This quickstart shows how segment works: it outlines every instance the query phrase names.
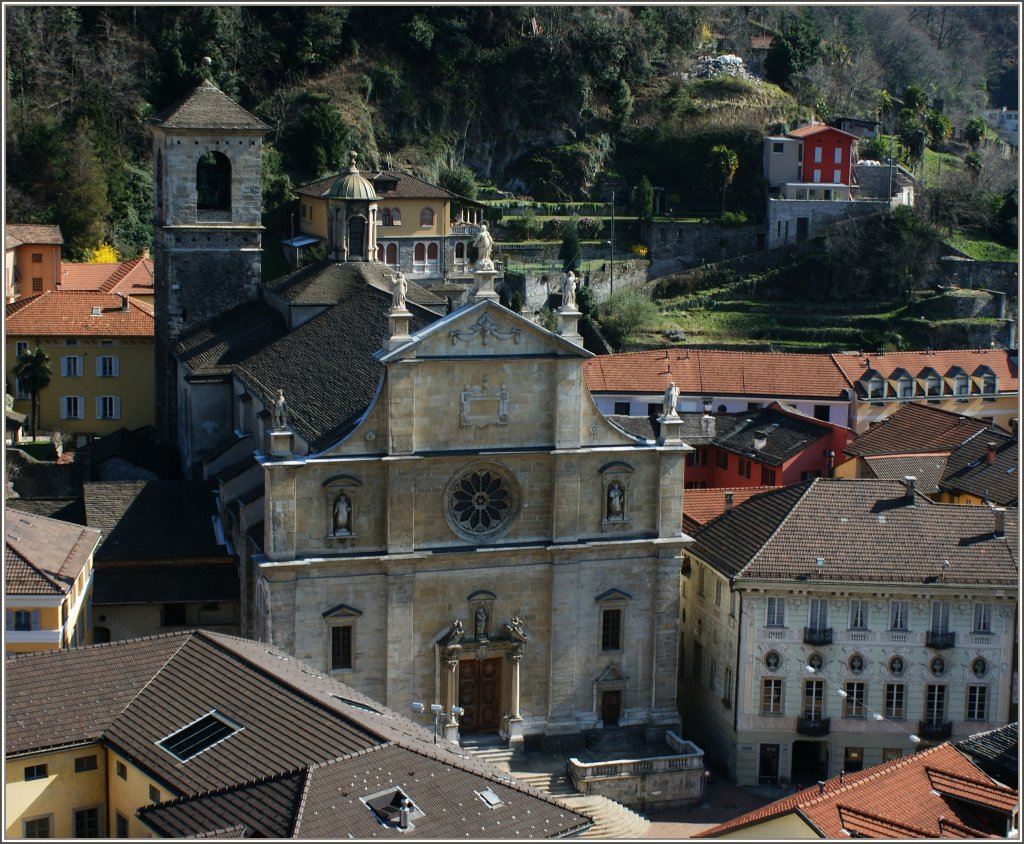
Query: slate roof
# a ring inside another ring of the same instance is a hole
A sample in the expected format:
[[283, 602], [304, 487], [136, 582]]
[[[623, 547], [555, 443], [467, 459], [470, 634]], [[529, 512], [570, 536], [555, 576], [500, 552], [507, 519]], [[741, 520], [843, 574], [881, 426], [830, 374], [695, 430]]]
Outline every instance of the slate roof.
[[14, 497], [6, 499], [6, 505], [8, 509], [36, 515], [84, 526], [86, 522], [83, 502], [80, 497], [41, 497], [35, 498]]
[[[1018, 581], [1018, 555], [1019, 526], [1017, 509], [1006, 510], [1004, 535], [995, 535], [995, 516], [987, 507], [939, 504], [917, 493], [912, 507], [906, 501], [904, 484], [895, 481], [830, 479], [819, 478], [753, 497], [696, 531], [692, 551], [726, 575], [740, 580], [817, 581], [824, 583], [883, 583], [930, 584], [932, 589], [956, 589], [963, 586], [1015, 587]], [[822, 567], [815, 565], [818, 556], [826, 561]]]
[[1018, 782], [1019, 770], [1019, 725], [1015, 722], [993, 730], [975, 734], [956, 743], [957, 748], [990, 776], [1005, 785], [1015, 787]]
[[947, 452], [965, 442], [980, 431], [991, 430], [991, 424], [981, 420], [947, 411], [925, 403], [911, 402], [901, 406], [879, 423], [861, 434], [844, 449], [844, 453], [851, 456], [884, 455], [906, 455], [918, 452]]
[[85, 566], [100, 540], [99, 531], [33, 514], [8, 509], [5, 514], [5, 593], [9, 595], [66, 595]]
[[95, 571], [93, 593], [93, 605], [124, 605], [205, 602], [236, 602], [240, 600], [240, 585], [236, 566], [229, 557], [222, 563], [189, 564], [186, 560], [128, 568], [99, 566]]
[[[1019, 467], [1019, 445], [1016, 438], [998, 429], [990, 428], [977, 434], [953, 451], [946, 464], [946, 470], [939, 484], [940, 488], [947, 491], [968, 493], [1002, 506], [1017, 506], [1020, 480]], [[988, 462], [988, 443], [995, 443], [993, 463]]]
[[184, 559], [201, 559], [226, 556], [227, 552], [217, 541], [213, 526], [216, 509], [212, 482], [186, 480], [90, 482], [82, 485], [87, 525], [103, 531], [104, 538], [96, 554], [96, 562]]
[[[424, 813], [405, 834], [427, 838], [466, 837], [466, 818], [472, 818], [472, 838], [559, 836], [588, 826], [591, 820], [484, 763], [466, 758], [449, 745], [433, 745], [431, 732], [276, 649], [260, 643], [205, 631], [193, 631], [62, 651], [10, 656], [7, 660], [6, 751], [8, 759], [33, 751], [89, 741], [101, 741], [180, 797], [138, 812], [156, 833], [172, 837], [391, 837], [399, 833], [381, 825], [359, 799], [385, 788], [401, 787]], [[183, 762], [160, 747], [159, 741], [213, 711], [242, 728]], [[474, 793], [490, 787], [504, 802], [489, 810]]]
[[[371, 284], [390, 295], [390, 280], [392, 273], [385, 265], [375, 262], [343, 262], [321, 261], [269, 282], [263, 286], [293, 305], [334, 305], [347, 299], [357, 285]], [[408, 280], [407, 301], [422, 305], [444, 305], [446, 301], [413, 281]]]
[[262, 301], [245, 303], [208, 322], [189, 333], [176, 344], [174, 351], [190, 376], [221, 376], [232, 373], [235, 365], [260, 349], [285, 335], [286, 327], [284, 319], [278, 311]]
[[168, 129], [192, 130], [197, 129], [268, 131], [270, 127], [263, 123], [222, 92], [210, 80], [204, 80], [199, 86], [181, 100], [150, 118], [149, 123]]
[[962, 349], [952, 350], [886, 352], [882, 355], [865, 354], [851, 352], [837, 353], [830, 356], [849, 381], [850, 387], [859, 380], [868, 369], [873, 367], [889, 378], [894, 371], [902, 367], [916, 378], [926, 367], [934, 368], [939, 375], [944, 375], [952, 366], [959, 366], [972, 375], [979, 366], [989, 366], [998, 379], [998, 390], [1000, 394], [1018, 392], [1019, 386], [1017, 352], [998, 349]]
[[31, 224], [5, 224], [6, 249], [21, 245], [63, 245], [63, 238], [59, 225]]
[[[797, 815], [823, 838], [842, 839], [853, 833], [883, 838], [1004, 837], [1007, 831], [1011, 813], [1017, 804], [1018, 791], [996, 783], [949, 743], [945, 743], [859, 772], [831, 778], [821, 788], [816, 785], [702, 832], [703, 837], [716, 837], [785, 815]], [[952, 836], [944, 834], [943, 826], [955, 828]]]
[[663, 393], [669, 382], [674, 380], [681, 395], [742, 396], [773, 398], [795, 397], [834, 400], [845, 398], [843, 391], [851, 386], [832, 358], [827, 355], [684, 349], [663, 349], [594, 357], [586, 362], [584, 369], [588, 387], [594, 393]]
[[175, 479], [180, 473], [176, 451], [157, 442], [154, 426], [145, 426], [132, 430], [123, 427], [92, 441], [87, 447], [90, 465], [95, 472], [105, 461], [117, 458], [151, 472], [164, 479]]
[[137, 257], [129, 261], [118, 263], [62, 263], [58, 285], [58, 290], [114, 293], [124, 293], [130, 295], [154, 295], [154, 266], [152, 260], [142, 257]]
[[[46, 292], [10, 303], [6, 307], [5, 331], [8, 336], [56, 336], [73, 337], [92, 336], [115, 337], [154, 337], [154, 316], [152, 306], [130, 298], [127, 310], [122, 310], [122, 298], [119, 294], [64, 291], [57, 290]], [[93, 315], [94, 308], [101, 308], [99, 315]]]
[[[359, 174], [371, 183], [379, 200], [396, 199], [433, 199], [456, 200], [477, 205], [481, 204], [400, 170], [359, 170]], [[299, 186], [295, 190], [296, 194], [321, 198], [325, 197], [339, 176], [334, 175]]]

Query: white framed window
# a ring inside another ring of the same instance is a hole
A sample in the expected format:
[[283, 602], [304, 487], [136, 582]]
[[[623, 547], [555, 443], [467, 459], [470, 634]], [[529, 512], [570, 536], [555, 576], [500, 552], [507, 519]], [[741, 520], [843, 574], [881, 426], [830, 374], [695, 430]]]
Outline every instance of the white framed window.
[[833, 183], [841, 183], [841, 170], [837, 169], [833, 169]]
[[783, 627], [785, 624], [785, 599], [781, 597], [773, 597], [769, 596], [766, 600], [766, 626], [773, 627]]
[[100, 396], [96, 398], [96, 419], [120, 419], [120, 398], [116, 396]]
[[816, 146], [814, 150], [814, 155], [813, 159], [814, 163], [822, 163], [822, 146]]
[[992, 632], [991, 623], [991, 604], [987, 603], [976, 603], [973, 607], [973, 612], [972, 633], [988, 634]]
[[824, 630], [828, 628], [828, 603], [827, 599], [813, 598], [809, 600], [809, 621], [808, 626], [813, 630]]
[[83, 360], [82, 356], [76, 355], [69, 355], [61, 357], [61, 375], [67, 377], [81, 377], [83, 374]]
[[818, 720], [822, 718], [824, 714], [824, 680], [810, 680], [804, 682], [803, 695], [803, 702], [802, 713], [804, 718]]
[[7, 610], [5, 614], [6, 616], [6, 629], [13, 631], [26, 631], [41, 630], [41, 625], [40, 614], [39, 610]]
[[969, 395], [970, 389], [970, 378], [965, 374], [955, 376], [954, 382], [955, 394], [958, 396], [965, 396]]
[[931, 631], [934, 633], [947, 633], [949, 630], [949, 602], [943, 601], [936, 601], [932, 603], [931, 620]]
[[96, 358], [96, 375], [99, 377], [119, 377], [119, 357], [112, 355], [101, 355]]
[[899, 381], [899, 397], [903, 399], [913, 398], [914, 394], [915, 381], [910, 378], [901, 378]]
[[429, 244], [427, 250], [427, 262], [428, 266], [436, 268], [439, 263], [439, 245], [435, 242]]
[[927, 684], [926, 687], [924, 720], [931, 724], [940, 724], [945, 721], [946, 703], [946, 686], [937, 684]]
[[854, 681], [845, 683], [845, 693], [843, 718], [855, 718], [864, 719], [866, 714], [865, 701], [866, 697], [865, 692], [865, 682]]
[[859, 599], [852, 599], [850, 605], [850, 629], [863, 630], [868, 629], [868, 604], [867, 600]]
[[71, 396], [61, 396], [61, 419], [84, 419], [85, 396]]
[[842, 155], [843, 151], [841, 147], [837, 147], [834, 151], [834, 164], [842, 164]]
[[987, 720], [987, 686], [971, 685], [968, 689], [966, 716], [966, 720], [978, 720], [982, 721]]
[[908, 615], [909, 609], [908, 602], [903, 600], [893, 600], [890, 604], [890, 621], [889, 626], [890, 630], [895, 630], [904, 631], [908, 630]]
[[419, 224], [421, 228], [433, 226], [434, 220], [434, 211], [429, 207], [424, 207], [420, 213], [420, 222]]
[[425, 267], [427, 260], [427, 248], [425, 243], [421, 242], [417, 242], [414, 246], [413, 253], [413, 264], [414, 270], [422, 271]]
[[885, 685], [885, 710], [884, 714], [886, 718], [901, 719], [905, 718], [905, 696], [906, 688], [905, 684], [899, 683], [890, 683]]
[[821, 183], [821, 170], [816, 167], [813, 171], [813, 183]]
[[997, 391], [997, 379], [995, 375], [983, 375], [982, 380], [981, 391], [983, 395], [995, 395]]
[[29, 351], [29, 341], [16, 341], [15, 346], [15, 357], [17, 358]]
[[761, 714], [781, 715], [783, 711], [783, 680], [780, 678], [763, 678], [762, 683], [761, 706]]
[[926, 395], [931, 398], [936, 397], [940, 397], [942, 394], [942, 379], [936, 375], [934, 376], [929, 376], [926, 380]]

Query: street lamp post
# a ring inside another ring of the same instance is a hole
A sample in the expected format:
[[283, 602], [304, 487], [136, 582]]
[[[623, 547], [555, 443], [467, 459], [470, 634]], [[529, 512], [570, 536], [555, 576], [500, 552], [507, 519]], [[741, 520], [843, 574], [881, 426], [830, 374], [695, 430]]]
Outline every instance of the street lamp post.
[[[442, 705], [438, 703], [434, 703], [429, 706], [429, 710], [434, 718], [433, 741], [437, 745], [440, 718], [444, 713], [444, 709]], [[421, 702], [413, 702], [410, 708], [416, 714], [424, 714], [426, 710], [426, 706]], [[457, 706], [452, 706], [451, 713], [454, 722], [457, 727], [458, 724], [457, 718], [463, 714], [464, 708]]]

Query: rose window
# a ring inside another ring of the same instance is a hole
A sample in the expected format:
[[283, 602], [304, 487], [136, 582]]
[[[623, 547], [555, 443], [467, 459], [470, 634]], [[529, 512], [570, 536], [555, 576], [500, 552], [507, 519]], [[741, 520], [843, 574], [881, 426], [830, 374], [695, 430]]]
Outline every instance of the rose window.
[[487, 463], [478, 463], [468, 467], [449, 482], [445, 497], [445, 514], [451, 528], [462, 537], [472, 540], [494, 536], [507, 529], [517, 514], [519, 501], [518, 486], [514, 478], [499, 466]]

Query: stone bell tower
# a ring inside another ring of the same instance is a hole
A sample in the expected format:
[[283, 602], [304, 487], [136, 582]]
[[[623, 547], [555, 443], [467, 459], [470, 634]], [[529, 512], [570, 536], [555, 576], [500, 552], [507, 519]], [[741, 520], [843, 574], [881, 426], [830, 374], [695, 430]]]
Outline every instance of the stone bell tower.
[[261, 274], [261, 141], [269, 128], [206, 80], [182, 100], [149, 120], [153, 141], [154, 191], [154, 275], [156, 378], [156, 418], [159, 437], [168, 445], [178, 446], [178, 372], [172, 353], [175, 343], [188, 332], [234, 307], [257, 297]]

